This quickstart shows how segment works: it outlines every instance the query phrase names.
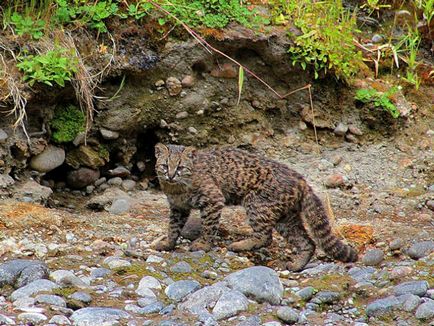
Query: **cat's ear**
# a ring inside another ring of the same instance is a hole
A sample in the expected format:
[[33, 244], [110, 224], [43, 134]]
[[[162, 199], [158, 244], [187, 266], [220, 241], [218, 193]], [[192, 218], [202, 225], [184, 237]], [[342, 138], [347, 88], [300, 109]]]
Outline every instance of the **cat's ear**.
[[165, 145], [161, 143], [157, 143], [155, 146], [155, 155], [157, 158], [163, 155], [168, 153], [169, 151], [169, 150], [166, 145]]
[[186, 147], [183, 151], [183, 154], [189, 158], [191, 159], [193, 158], [196, 151], [196, 148], [192, 146], [190, 146]]

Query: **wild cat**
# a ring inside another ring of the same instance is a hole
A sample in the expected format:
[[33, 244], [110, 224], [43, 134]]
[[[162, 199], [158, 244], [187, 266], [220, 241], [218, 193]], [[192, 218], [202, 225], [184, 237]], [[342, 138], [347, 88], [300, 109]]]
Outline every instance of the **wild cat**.
[[[283, 164], [236, 148], [227, 148], [204, 150], [176, 145], [165, 145], [160, 143], [155, 146], [156, 164], [156, 172], [162, 189], [166, 195], [170, 206], [170, 219], [167, 237], [156, 244], [155, 249], [168, 251], [173, 249], [192, 208], [200, 210], [203, 227], [201, 236], [191, 244], [190, 250], [210, 250], [215, 239], [221, 212], [225, 204], [240, 205], [244, 206], [249, 224], [253, 230], [251, 237], [231, 244], [228, 249], [236, 252], [256, 249], [269, 245], [272, 241], [272, 230], [275, 229], [296, 249], [296, 253], [287, 264], [288, 270], [299, 271], [309, 262], [315, 251], [316, 243], [331, 257], [342, 262], [353, 262], [357, 260], [357, 252], [350, 246], [345, 244], [333, 234], [329, 220], [321, 201], [314, 193], [303, 177]], [[311, 232], [306, 231], [305, 224]]]

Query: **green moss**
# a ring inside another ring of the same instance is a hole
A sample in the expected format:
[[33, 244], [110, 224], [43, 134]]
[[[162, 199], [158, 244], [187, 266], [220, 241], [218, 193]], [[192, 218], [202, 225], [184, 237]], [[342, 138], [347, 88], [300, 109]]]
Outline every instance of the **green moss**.
[[136, 275], [141, 278], [145, 276], [151, 276], [163, 281], [164, 277], [160, 272], [156, 271], [154, 272], [147, 269], [148, 265], [142, 264], [137, 263], [127, 267], [121, 267], [114, 269], [114, 271], [115, 275], [120, 276]]
[[109, 160], [109, 152], [106, 146], [100, 144], [98, 147], [98, 152], [99, 156], [105, 160], [107, 163]]
[[76, 292], [78, 290], [74, 287], [65, 287], [63, 288], [59, 288], [53, 289], [53, 294], [67, 298], [69, 296]]
[[60, 143], [64, 143], [69, 142], [74, 140], [78, 133], [85, 131], [85, 118], [84, 114], [80, 109], [72, 105], [70, 105], [66, 107], [60, 107], [56, 109], [54, 117], [50, 123], [51, 128], [53, 129], [52, 138], [55, 142]]
[[312, 280], [307, 284], [313, 287], [318, 291], [329, 290], [331, 291], [346, 292], [353, 283], [354, 285], [354, 280], [350, 276], [346, 275], [334, 274], [325, 275], [320, 278]]

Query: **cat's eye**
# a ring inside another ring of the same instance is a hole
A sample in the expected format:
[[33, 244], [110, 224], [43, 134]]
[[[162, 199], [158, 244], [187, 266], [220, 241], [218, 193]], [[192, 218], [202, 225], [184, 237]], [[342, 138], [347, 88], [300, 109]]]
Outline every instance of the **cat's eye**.
[[168, 169], [168, 165], [166, 164], [161, 164], [160, 166], [162, 170], [166, 172]]

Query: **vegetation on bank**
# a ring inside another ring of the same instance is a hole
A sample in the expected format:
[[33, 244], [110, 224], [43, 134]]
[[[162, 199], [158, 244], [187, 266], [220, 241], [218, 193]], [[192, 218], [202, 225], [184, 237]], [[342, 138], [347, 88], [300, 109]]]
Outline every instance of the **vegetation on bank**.
[[[126, 22], [152, 28], [164, 38], [173, 31], [187, 26], [208, 35], [213, 35], [210, 30], [227, 28], [232, 22], [263, 33], [275, 28], [285, 28], [291, 41], [288, 51], [288, 61], [312, 72], [315, 79], [328, 74], [347, 82], [367, 68], [366, 63], [371, 64], [376, 77], [382, 72], [401, 69], [401, 83], [418, 87], [425, 79], [434, 77], [433, 70], [421, 77], [418, 71], [420, 46], [426, 36], [433, 35], [434, 0], [393, 1], [381, 0], [347, 1], [345, 7], [342, 1], [278, 0], [245, 1], [231, 0], [111, 0], [100, 1], [79, 0], [12, 0], [3, 2], [0, 15], [2, 27], [0, 57], [0, 102], [12, 101], [17, 120], [24, 119], [26, 102], [21, 90], [24, 85], [34, 86], [38, 82], [54, 87], [64, 87], [66, 82], [72, 82], [82, 108], [92, 111], [93, 91], [103, 73], [89, 74], [72, 37], [77, 30], [86, 29], [94, 32], [96, 38], [107, 37], [113, 41], [112, 34], [116, 32], [110, 25], [111, 21]], [[364, 30], [374, 30], [379, 34], [376, 40], [366, 39]], [[392, 12], [394, 18], [381, 27], [382, 16]], [[389, 105], [383, 105], [394, 116], [398, 116]], [[371, 95], [377, 102], [383, 97]], [[86, 118], [91, 118], [93, 114], [89, 111]], [[101, 53], [108, 52], [102, 48]]]

